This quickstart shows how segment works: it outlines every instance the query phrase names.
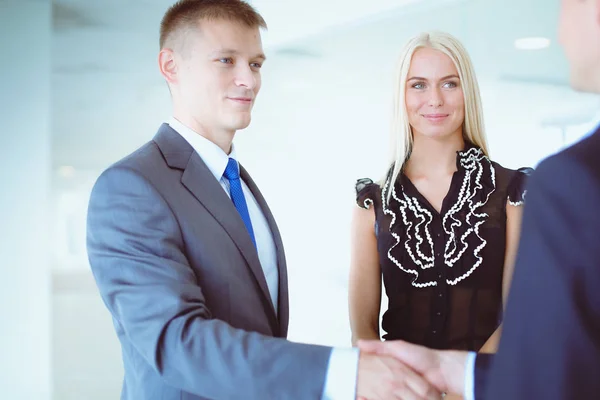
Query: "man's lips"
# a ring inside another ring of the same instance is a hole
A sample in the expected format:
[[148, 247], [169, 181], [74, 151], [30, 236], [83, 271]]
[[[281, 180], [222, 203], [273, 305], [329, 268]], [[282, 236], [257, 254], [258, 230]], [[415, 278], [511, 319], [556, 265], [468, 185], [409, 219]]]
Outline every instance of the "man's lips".
[[248, 104], [252, 102], [253, 99], [249, 97], [229, 97], [230, 100], [244, 104]]

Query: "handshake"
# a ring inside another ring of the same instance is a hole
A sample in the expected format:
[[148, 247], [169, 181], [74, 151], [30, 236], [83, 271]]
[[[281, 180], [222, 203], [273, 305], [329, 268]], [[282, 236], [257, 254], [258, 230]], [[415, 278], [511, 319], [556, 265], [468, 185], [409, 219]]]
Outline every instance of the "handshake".
[[401, 341], [360, 341], [358, 345], [360, 349], [356, 395], [358, 400], [400, 399], [404, 400], [439, 399], [446, 393], [462, 397], [464, 393], [465, 369], [467, 357], [467, 352], [461, 351], [439, 351]]

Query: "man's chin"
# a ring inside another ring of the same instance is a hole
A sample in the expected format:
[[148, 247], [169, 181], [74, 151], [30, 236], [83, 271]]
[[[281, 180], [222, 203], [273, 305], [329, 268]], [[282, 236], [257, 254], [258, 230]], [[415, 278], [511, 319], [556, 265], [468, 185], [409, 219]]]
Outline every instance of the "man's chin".
[[242, 130], [246, 128], [250, 125], [251, 119], [250, 117], [242, 119], [241, 119], [232, 123], [232, 128], [237, 131], [238, 130]]

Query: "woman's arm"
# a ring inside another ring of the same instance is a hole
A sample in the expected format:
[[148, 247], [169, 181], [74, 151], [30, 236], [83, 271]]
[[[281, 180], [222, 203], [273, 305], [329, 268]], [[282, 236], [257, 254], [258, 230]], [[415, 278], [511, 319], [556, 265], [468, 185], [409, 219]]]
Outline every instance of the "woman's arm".
[[[507, 202], [506, 209], [507, 220], [506, 225], [506, 238], [505, 259], [503, 277], [503, 304], [505, 308], [512, 279], [515, 261], [518, 248], [522, 215], [523, 210], [523, 206], [514, 206]], [[495, 353], [498, 347], [501, 334], [501, 325], [489, 338], [479, 352], [484, 353]]]
[[379, 340], [379, 317], [382, 291], [381, 284], [381, 273], [375, 233], [375, 214], [373, 208], [365, 209], [356, 206], [352, 215], [351, 232], [351, 254], [349, 284], [349, 311], [352, 336], [352, 344], [355, 345], [359, 339]]

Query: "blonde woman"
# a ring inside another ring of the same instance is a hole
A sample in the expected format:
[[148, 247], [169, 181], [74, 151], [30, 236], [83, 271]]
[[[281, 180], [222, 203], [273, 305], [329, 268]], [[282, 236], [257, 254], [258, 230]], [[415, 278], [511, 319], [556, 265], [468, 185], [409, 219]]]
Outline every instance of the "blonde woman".
[[353, 215], [349, 302], [353, 344], [360, 339], [380, 339], [379, 325], [382, 277], [389, 305], [381, 320], [385, 340], [401, 339], [436, 349], [456, 349], [486, 352], [495, 352], [499, 337], [504, 298], [510, 283], [518, 241], [522, 207], [525, 196], [524, 184], [529, 169], [510, 170], [490, 160], [484, 127], [479, 89], [470, 58], [461, 43], [448, 33], [422, 33], [408, 42], [398, 65], [392, 129], [393, 155], [389, 169], [379, 183], [364, 178], [357, 182], [357, 207]]

